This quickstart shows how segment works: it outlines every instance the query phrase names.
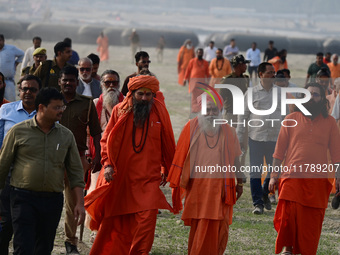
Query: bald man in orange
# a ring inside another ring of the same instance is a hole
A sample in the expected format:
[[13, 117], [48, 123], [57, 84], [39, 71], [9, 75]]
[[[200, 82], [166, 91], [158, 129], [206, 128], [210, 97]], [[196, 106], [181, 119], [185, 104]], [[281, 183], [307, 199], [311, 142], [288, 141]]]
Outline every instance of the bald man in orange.
[[216, 50], [216, 58], [213, 59], [210, 63], [209, 68], [209, 72], [211, 76], [210, 85], [212, 87], [216, 86], [214, 85], [220, 83], [222, 77], [232, 73], [232, 70], [230, 62], [228, 59], [223, 57], [223, 50], [219, 48], [219, 49]]
[[177, 59], [178, 80], [178, 84], [182, 86], [184, 86], [185, 75], [187, 67], [191, 59], [195, 57], [195, 55], [194, 48], [190, 39], [187, 39], [181, 47], [178, 54]]
[[333, 54], [331, 58], [332, 60], [333, 61], [327, 64], [331, 73], [332, 83], [333, 86], [334, 84], [334, 82], [336, 78], [340, 77], [340, 64], [338, 64], [338, 54]]
[[101, 33], [99, 37], [98, 37], [96, 41], [97, 45], [98, 45], [97, 50], [99, 53], [100, 57], [100, 61], [104, 61], [109, 59], [109, 40], [107, 36], [102, 32]]
[[169, 115], [163, 103], [154, 96], [159, 92], [159, 82], [154, 76], [140, 75], [130, 79], [128, 86], [129, 91], [123, 102], [115, 106], [108, 124], [105, 130], [101, 141], [102, 149], [102, 162], [106, 183], [96, 189], [85, 198], [85, 206], [91, 217], [90, 226], [92, 230], [99, 230], [90, 252], [91, 255], [106, 254], [122, 255], [131, 254], [149, 254], [153, 243], [158, 209], [166, 209], [173, 211], [159, 187], [165, 184], [174, 154], [175, 148], [174, 137]]
[[[213, 119], [222, 119], [223, 100], [220, 95], [214, 94], [215, 100], [219, 103], [216, 105], [213, 101], [210, 96], [205, 93], [200, 96], [207, 96], [207, 102], [206, 115], [200, 115], [191, 120], [185, 125], [179, 138], [174, 159], [170, 171], [168, 179], [170, 186], [173, 190], [173, 207], [176, 213], [182, 209], [182, 196], [185, 194], [184, 210], [182, 216], [185, 225], [191, 227], [189, 236], [188, 247], [188, 255], [222, 255], [226, 249], [228, 238], [229, 226], [232, 222], [233, 206], [241, 195], [243, 191], [242, 174], [238, 172], [240, 165], [238, 157], [242, 154], [235, 129], [230, 127], [228, 124], [213, 126]], [[214, 172], [209, 172], [204, 170], [211, 166], [216, 167]], [[235, 183], [235, 172], [242, 175], [237, 178], [237, 183]], [[225, 168], [225, 171], [219, 170], [217, 166]], [[229, 166], [230, 170], [226, 170]], [[234, 167], [235, 171], [231, 168]]]
[[197, 82], [209, 83], [208, 82], [208, 80], [210, 76], [209, 73], [209, 62], [203, 59], [203, 54], [204, 52], [202, 48], [198, 48], [196, 52], [197, 57], [190, 60], [185, 75], [185, 83], [189, 83], [189, 93], [191, 93], [191, 111], [194, 112], [199, 112], [200, 108], [197, 103], [197, 98], [201, 93], [202, 95], [203, 91], [197, 88]]
[[[328, 166], [327, 149], [330, 152], [331, 160], [334, 165], [333, 172], [340, 162], [340, 134], [334, 118], [328, 115], [328, 110], [326, 97], [323, 88], [318, 83], [311, 83], [306, 86], [313, 97], [303, 106], [313, 115], [307, 116], [298, 110], [286, 116], [286, 125], [281, 127], [273, 158], [273, 167], [277, 169], [272, 172], [268, 190], [273, 191], [278, 182], [279, 172], [279, 167], [283, 161], [286, 168], [282, 173], [280, 177], [279, 192], [279, 199], [274, 218], [274, 227], [278, 233], [276, 241], [275, 252], [277, 254], [284, 250], [282, 254], [306, 254], [311, 255], [316, 254], [321, 233], [323, 220], [328, 203], [329, 195], [332, 187], [331, 183], [328, 179], [327, 166]], [[318, 171], [318, 169], [326, 169], [326, 172]], [[297, 123], [296, 127], [286, 127], [295, 125]]]

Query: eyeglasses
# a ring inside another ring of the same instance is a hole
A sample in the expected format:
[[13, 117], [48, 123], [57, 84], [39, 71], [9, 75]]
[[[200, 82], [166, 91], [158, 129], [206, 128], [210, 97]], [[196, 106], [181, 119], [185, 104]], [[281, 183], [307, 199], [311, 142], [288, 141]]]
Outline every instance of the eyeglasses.
[[102, 82], [106, 85], [104, 86], [110, 86], [111, 84], [115, 86], [116, 85], [120, 82], [118, 81], [104, 81]]
[[67, 106], [65, 105], [61, 106], [56, 106], [52, 107], [53, 110], [58, 111], [64, 111], [65, 110]]
[[320, 97], [321, 95], [319, 93], [315, 92], [311, 92], [312, 97]]
[[26, 87], [18, 89], [24, 93], [27, 93], [29, 90], [31, 93], [35, 93], [39, 90], [37, 88], [33, 87]]
[[152, 62], [149, 60], [144, 60], [142, 61], [138, 61], [143, 64], [149, 63], [148, 64]]
[[91, 71], [91, 68], [86, 68], [82, 67], [78, 69], [82, 72], [86, 71], [89, 72]]

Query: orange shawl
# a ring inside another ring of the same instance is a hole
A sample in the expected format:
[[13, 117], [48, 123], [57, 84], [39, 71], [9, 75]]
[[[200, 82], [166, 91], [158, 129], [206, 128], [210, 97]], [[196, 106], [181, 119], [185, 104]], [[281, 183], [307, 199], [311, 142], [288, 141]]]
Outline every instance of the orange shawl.
[[[159, 86], [158, 80], [153, 76], [148, 76], [142, 75], [131, 78], [129, 84], [129, 91], [123, 102], [116, 106], [113, 110], [109, 124], [112, 120], [113, 117], [118, 119], [111, 130], [106, 129], [105, 133], [109, 133], [106, 143], [107, 153], [107, 161], [103, 163], [104, 157], [101, 162], [104, 166], [109, 164], [113, 166], [115, 172], [119, 171], [116, 166], [118, 154], [123, 147], [122, 139], [125, 134], [126, 121], [127, 121], [129, 115], [132, 114], [132, 96], [131, 92], [140, 88], [149, 88], [154, 93], [158, 92]], [[153, 109], [159, 117], [160, 121], [162, 124], [161, 128], [162, 140], [162, 148], [164, 172], [167, 175], [170, 169], [175, 150], [175, 142], [169, 115], [163, 102], [156, 98], [154, 98]], [[85, 207], [91, 217], [90, 228], [93, 229], [98, 229], [104, 217], [105, 217], [103, 208], [104, 208], [106, 195], [109, 195], [110, 187], [113, 182], [108, 183], [106, 182], [95, 190], [85, 197]], [[115, 116], [116, 113], [119, 116]], [[102, 156], [103, 158], [103, 150], [102, 152]]]
[[[178, 141], [174, 159], [172, 163], [167, 181], [169, 181], [172, 189], [172, 196], [173, 208], [176, 214], [183, 209], [182, 200], [185, 195], [185, 189], [190, 177], [191, 168], [190, 163], [190, 153], [193, 149], [200, 133], [198, 122], [198, 118], [196, 117], [188, 122], [185, 126]], [[234, 163], [235, 153], [233, 148], [234, 140], [235, 139], [229, 125], [223, 125], [220, 130], [222, 139], [224, 146], [225, 165], [233, 165]], [[236, 203], [235, 174], [231, 174], [225, 178], [225, 203], [228, 205], [233, 205]]]

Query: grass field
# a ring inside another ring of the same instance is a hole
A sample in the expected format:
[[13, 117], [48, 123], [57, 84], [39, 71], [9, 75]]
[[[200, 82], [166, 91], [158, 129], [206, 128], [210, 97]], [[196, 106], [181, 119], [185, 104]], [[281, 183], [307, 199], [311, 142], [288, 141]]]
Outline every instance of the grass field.
[[[253, 208], [250, 194], [249, 181], [244, 187], [244, 193], [234, 208], [234, 214], [233, 223], [230, 228], [228, 245], [225, 254], [235, 255], [256, 254], [274, 254], [276, 234], [272, 223], [275, 210], [275, 205], [272, 211], [267, 211], [262, 215], [256, 216], [251, 213]], [[188, 121], [189, 115], [189, 106], [190, 98], [186, 87], [177, 86], [176, 60], [178, 51], [173, 49], [165, 49], [164, 60], [163, 64], [158, 64], [156, 60], [156, 50], [151, 48], [144, 49], [149, 52], [151, 61], [150, 70], [157, 76], [160, 81], [160, 85], [166, 99], [166, 104], [171, 117], [175, 137], [177, 140], [184, 124]], [[155, 255], [176, 254], [187, 254], [187, 244], [189, 228], [184, 226], [179, 215], [173, 215], [163, 210], [158, 217], [154, 243], [151, 254]], [[340, 254], [340, 247], [339, 243], [340, 233], [340, 211], [327, 208], [322, 233], [319, 245], [318, 254], [323, 255], [333, 255]], [[110, 47], [110, 61], [101, 64], [99, 73], [101, 73], [106, 69], [113, 69], [119, 72], [122, 81], [128, 75], [134, 72], [136, 67], [131, 64], [130, 51], [130, 47]], [[304, 80], [309, 64], [315, 60], [314, 55], [288, 55], [288, 64], [293, 78]], [[63, 230], [63, 218], [62, 218], [57, 233], [53, 254], [65, 254]], [[73, 47], [82, 58], [92, 52], [96, 53], [96, 46], [75, 44]], [[88, 254], [91, 246], [89, 242], [89, 231], [85, 228], [84, 241], [78, 246], [81, 250], [81, 254]], [[15, 45], [25, 50], [32, 45], [30, 41], [17, 41], [7, 40], [6, 43]], [[47, 48], [49, 58], [53, 57], [53, 48], [54, 44], [43, 42], [42, 46]], [[170, 188], [166, 187], [163, 189], [169, 202], [171, 201], [171, 193]]]

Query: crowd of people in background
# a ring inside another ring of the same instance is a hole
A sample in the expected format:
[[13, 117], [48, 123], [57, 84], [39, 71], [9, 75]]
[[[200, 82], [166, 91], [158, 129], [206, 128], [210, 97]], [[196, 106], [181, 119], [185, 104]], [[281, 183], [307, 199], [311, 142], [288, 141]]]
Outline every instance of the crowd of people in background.
[[[335, 165], [340, 163], [340, 97], [340, 67], [337, 53], [316, 53], [316, 59], [308, 68], [303, 92], [293, 90], [299, 86], [291, 82], [286, 49], [277, 50], [270, 40], [261, 60], [261, 52], [255, 41], [242, 56], [234, 38], [223, 48], [216, 48], [213, 40], [204, 48], [197, 48], [189, 38], [180, 48], [177, 57], [178, 85], [188, 86], [191, 97], [191, 110], [190, 119], [183, 129], [176, 146], [170, 118], [158, 80], [150, 70], [150, 55], [145, 51], [141, 51], [139, 36], [134, 28], [129, 37], [133, 62], [138, 69], [124, 79], [123, 86], [118, 71], [109, 69], [98, 75], [99, 62], [109, 60], [109, 38], [102, 32], [97, 40], [99, 56], [93, 53], [81, 57], [73, 50], [71, 38], [55, 43], [53, 54], [42, 47], [42, 37], [33, 37], [33, 46], [24, 51], [5, 43], [5, 36], [0, 34], [0, 181], [0, 254], [8, 254], [10, 242], [13, 236], [14, 254], [51, 254], [63, 206], [65, 207], [65, 254], [79, 254], [78, 248], [77, 225], [85, 224], [91, 230], [92, 254], [148, 254], [152, 247], [159, 208], [178, 214], [183, 209], [182, 220], [190, 229], [188, 240], [188, 254], [223, 254], [226, 248], [235, 203], [241, 197], [247, 177], [240, 169], [245, 163], [248, 149], [251, 170], [249, 175], [253, 214], [260, 215], [277, 203], [273, 225], [278, 233], [275, 254], [316, 254], [321, 233], [323, 220], [331, 191], [336, 194], [331, 205], [336, 210], [340, 204], [340, 170], [333, 176], [318, 174], [311, 179], [309, 175], [295, 176], [292, 167], [288, 173], [265, 171], [263, 167], [302, 166], [304, 173], [314, 174], [306, 169], [306, 165]], [[285, 88], [293, 89], [286, 98], [303, 100], [309, 94], [311, 99], [303, 101], [302, 108], [289, 106], [282, 116], [281, 95]], [[206, 165], [228, 166], [237, 170], [211, 176], [207, 172], [193, 173], [194, 167]], [[236, 101], [231, 90], [224, 87], [217, 88], [216, 84], [233, 85], [244, 94], [244, 114], [236, 114]], [[157, 60], [162, 63], [166, 41], [162, 35], [157, 44]], [[159, 186], [164, 186], [168, 181], [172, 190], [172, 206], [168, 203]], [[276, 107], [270, 114], [260, 115], [251, 110], [264, 111], [271, 107], [278, 98]], [[21, 62], [20, 79], [16, 85], [14, 79], [17, 67]], [[281, 125], [281, 121], [299, 123], [293, 128]], [[228, 125], [215, 125], [214, 119], [224, 119]], [[255, 119], [264, 125], [241, 125]], [[281, 120], [274, 124], [266, 119]], [[20, 92], [16, 102], [16, 86]], [[83, 189], [88, 193], [84, 199]], [[279, 190], [278, 203], [275, 197]], [[249, 106], [248, 97], [253, 104]]]

